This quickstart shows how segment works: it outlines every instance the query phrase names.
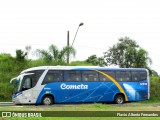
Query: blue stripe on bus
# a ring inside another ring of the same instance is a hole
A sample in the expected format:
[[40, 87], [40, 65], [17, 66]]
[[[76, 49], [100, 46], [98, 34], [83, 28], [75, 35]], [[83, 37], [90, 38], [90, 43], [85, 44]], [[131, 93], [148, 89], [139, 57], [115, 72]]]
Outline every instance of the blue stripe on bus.
[[[107, 94], [112, 95], [110, 94], [115, 94], [120, 91], [119, 90], [112, 82], [105, 82], [107, 83], [99, 82], [81, 82], [55, 82], [57, 83], [52, 83], [45, 85], [45, 86], [41, 92], [38, 98], [36, 103], [41, 103], [42, 98], [46, 93], [46, 92], [53, 95], [55, 98], [55, 102], [57, 103], [74, 102], [88, 102], [101, 101], [106, 101], [108, 98], [104, 98], [107, 96]], [[64, 83], [67, 85], [82, 85], [80, 84], [88, 85], [88, 89], [61, 89], [61, 85]], [[115, 98], [110, 98], [109, 99], [113, 100]], [[50, 88], [50, 90], [46, 89], [44, 88]], [[101, 99], [100, 101], [100, 97], [103, 97], [103, 99]], [[101, 96], [99, 97], [96, 96]], [[54, 87], [54, 91], [53, 89]], [[94, 99], [96, 100], [93, 100]]]
[[[51, 83], [46, 85], [40, 93], [36, 102], [37, 104], [41, 103], [42, 99], [42, 97], [46, 94], [51, 94], [53, 95], [55, 99], [55, 103], [59, 103], [76, 102], [101, 102], [114, 101], [114, 98], [117, 93], [121, 93], [120, 92], [116, 85], [112, 82], [54, 82], [56, 83]], [[119, 82], [120, 86], [121, 85], [125, 92], [128, 98], [128, 101], [144, 100], [147, 99], [147, 90], [146, 86], [142, 86], [141, 87], [140, 82]], [[84, 85], [88, 85], [88, 89], [61, 89], [61, 85], [63, 84], [70, 85], [77, 85], [77, 86], [82, 84]]]
[[19, 93], [13, 94], [12, 98], [16, 98], [18, 96], [22, 94], [22, 92], [17, 92]]

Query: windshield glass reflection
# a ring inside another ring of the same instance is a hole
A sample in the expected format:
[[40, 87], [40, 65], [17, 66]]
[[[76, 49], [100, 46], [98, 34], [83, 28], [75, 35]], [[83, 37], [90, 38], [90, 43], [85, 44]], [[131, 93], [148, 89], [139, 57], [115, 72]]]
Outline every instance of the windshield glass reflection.
[[20, 84], [21, 86], [22, 76], [18, 76], [16, 80], [16, 83], [15, 84], [13, 93], [15, 94], [19, 92], [20, 90], [20, 86], [21, 88]]

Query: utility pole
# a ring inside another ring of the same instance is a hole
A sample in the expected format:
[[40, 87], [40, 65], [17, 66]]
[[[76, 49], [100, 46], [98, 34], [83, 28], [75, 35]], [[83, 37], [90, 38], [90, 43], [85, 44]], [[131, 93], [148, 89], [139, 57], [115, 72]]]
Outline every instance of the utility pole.
[[[67, 46], [69, 49], [69, 31], [67, 31]], [[67, 57], [67, 65], [69, 65], [69, 50], [68, 48]]]

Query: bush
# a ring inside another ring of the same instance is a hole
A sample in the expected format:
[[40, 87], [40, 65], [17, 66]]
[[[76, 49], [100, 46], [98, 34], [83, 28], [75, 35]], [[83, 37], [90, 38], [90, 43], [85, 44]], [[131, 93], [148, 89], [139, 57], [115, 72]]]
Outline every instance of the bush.
[[12, 96], [13, 86], [10, 86], [10, 80], [15, 77], [19, 75], [22, 70], [23, 72], [23, 70], [28, 68], [33, 67], [49, 65], [51, 65], [47, 63], [40, 59], [36, 60], [26, 60], [26, 59], [22, 61], [17, 61], [16, 58], [13, 57], [9, 54], [0, 54], [0, 89], [1, 87], [0, 92], [0, 101], [11, 100]]
[[94, 65], [85, 61], [74, 61], [69, 64], [72, 66], [92, 66]]
[[151, 77], [150, 80], [150, 90], [151, 96], [151, 100], [160, 100], [160, 77]]

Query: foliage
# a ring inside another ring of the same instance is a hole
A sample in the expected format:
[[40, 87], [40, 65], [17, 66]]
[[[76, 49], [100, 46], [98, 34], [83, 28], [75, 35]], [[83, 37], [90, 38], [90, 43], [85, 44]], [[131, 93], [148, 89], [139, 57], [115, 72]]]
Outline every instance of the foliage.
[[4, 99], [8, 99], [11, 98], [12, 93], [12, 89], [13, 89], [10, 85], [9, 87], [9, 82], [12, 77], [13, 79], [13, 77], [18, 75], [22, 69], [24, 69], [26, 65], [26, 64], [25, 60], [24, 62], [18, 62], [16, 58], [13, 57], [9, 54], [0, 54], [0, 89], [1, 87], [0, 92], [0, 100]]
[[160, 77], [154, 77], [152, 76], [150, 80], [150, 90], [151, 96], [151, 100], [155, 100], [153, 101], [157, 100], [160, 101], [160, 89], [159, 91], [160, 85]]
[[136, 41], [133, 40], [127, 37], [123, 37], [125, 38], [120, 38], [117, 44], [113, 45], [108, 51], [104, 53], [104, 57], [107, 62], [108, 65], [117, 65], [123, 68], [127, 68], [131, 67], [136, 68], [148, 68], [148, 64], [150, 63], [151, 65], [151, 58], [148, 57], [148, 52], [142, 48], [140, 47], [139, 46], [136, 42]]
[[63, 47], [60, 51], [57, 47], [58, 46], [52, 45], [50, 47], [49, 45], [49, 49], [48, 51], [39, 49], [36, 51], [40, 54], [40, 58], [42, 58], [45, 62], [50, 63], [54, 64], [52, 65], [57, 65], [61, 64], [59, 65], [64, 65], [66, 64], [67, 56], [68, 54], [70, 58], [72, 54], [74, 57], [76, 53], [76, 52], [74, 48], [71, 46], [67, 46]]
[[42, 66], [48, 66], [52, 64], [47, 63], [42, 59], [37, 59], [35, 60], [28, 60], [27, 63], [27, 68], [35, 67]]
[[96, 55], [93, 55], [89, 56], [86, 60], [86, 62], [93, 64], [91, 65], [100, 66], [105, 66], [106, 64], [106, 63], [103, 57], [97, 57]]
[[148, 57], [148, 52], [141, 48], [140, 49], [136, 51], [135, 59], [134, 66], [134, 67], [138, 68], [139, 67], [144, 68], [142, 67], [147, 68], [148, 67], [148, 63], [150, 63], [151, 65], [152, 61], [151, 58]]
[[151, 70], [152, 75], [151, 73], [151, 75], [157, 77], [159, 76], [157, 72], [155, 70]]
[[85, 61], [72, 61], [70, 64], [70, 66], [92, 66], [94, 65]]
[[7, 72], [11, 71], [13, 66], [15, 62], [15, 59], [9, 54], [0, 54], [0, 70], [1, 72], [6, 71]]
[[27, 54], [28, 53], [23, 51], [19, 49], [17, 50], [16, 51], [16, 60], [19, 61], [24, 61], [27, 55]]

